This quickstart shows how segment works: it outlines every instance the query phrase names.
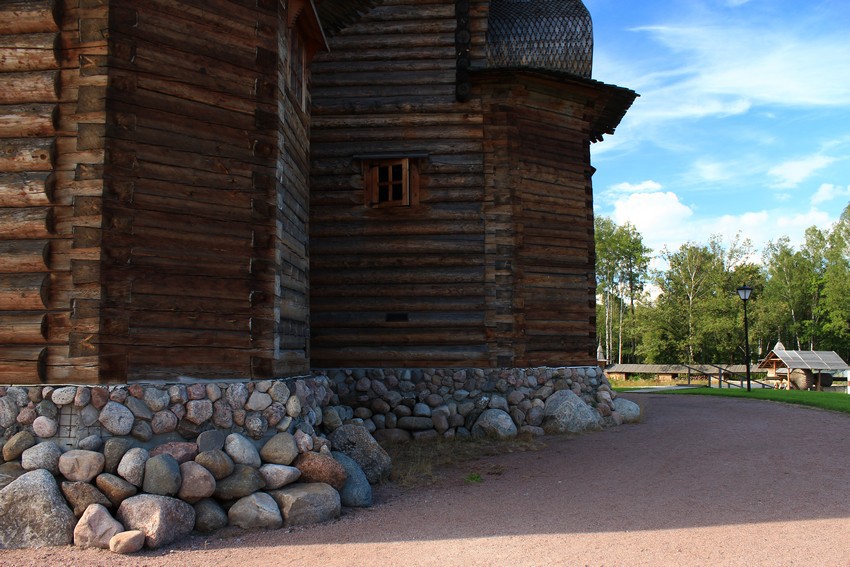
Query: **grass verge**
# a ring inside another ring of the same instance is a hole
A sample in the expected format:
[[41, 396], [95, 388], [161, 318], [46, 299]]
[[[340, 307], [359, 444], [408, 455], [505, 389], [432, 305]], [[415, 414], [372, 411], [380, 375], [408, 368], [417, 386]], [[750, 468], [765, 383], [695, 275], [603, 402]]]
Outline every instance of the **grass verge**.
[[739, 389], [723, 389], [703, 387], [699, 388], [674, 390], [660, 390], [658, 394], [673, 395], [703, 395], [766, 400], [797, 405], [807, 406], [850, 414], [850, 394], [835, 392], [822, 392], [793, 390], [755, 389], [750, 392]]
[[[389, 480], [404, 488], [408, 488], [432, 484], [438, 480], [437, 470], [442, 467], [461, 464], [482, 457], [517, 452], [534, 451], [546, 446], [543, 442], [529, 435], [522, 434], [515, 438], [506, 440], [472, 439], [461, 439], [430, 442], [417, 442], [389, 445], [385, 447], [392, 460], [392, 472]], [[481, 482], [481, 472], [472, 472], [466, 478], [467, 482]], [[488, 469], [484, 474], [498, 474], [502, 471], [492, 471]]]

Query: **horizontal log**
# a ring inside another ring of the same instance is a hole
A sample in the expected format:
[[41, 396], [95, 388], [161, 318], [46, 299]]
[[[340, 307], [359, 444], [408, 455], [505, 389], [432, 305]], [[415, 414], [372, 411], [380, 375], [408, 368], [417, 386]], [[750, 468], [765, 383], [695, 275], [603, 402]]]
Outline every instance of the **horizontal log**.
[[59, 91], [59, 72], [55, 70], [41, 71], [0, 74], [0, 104], [9, 105], [32, 103], [52, 103], [58, 101]]
[[50, 278], [49, 274], [0, 275], [0, 311], [25, 311], [42, 310], [48, 307], [49, 298]]
[[55, 176], [46, 172], [19, 172], [17, 173], [0, 173], [0, 207], [21, 207], [47, 205], [52, 202], [56, 183]]
[[0, 171], [7, 172], [23, 172], [52, 171], [55, 165], [55, 142], [53, 138], [14, 138], [12, 139], [0, 139]]
[[0, 344], [39, 344], [44, 343], [48, 336], [47, 317], [46, 313], [0, 313]]
[[55, 32], [60, 30], [60, 2], [56, 0], [4, 0], [0, 5], [0, 34], [4, 35], [45, 32]]
[[23, 384], [36, 384], [45, 382], [47, 373], [47, 347], [0, 347], [0, 383]]
[[31, 208], [12, 208], [0, 209], [0, 239], [29, 239], [44, 238], [50, 236], [54, 230], [54, 213], [52, 207], [35, 207]]
[[50, 240], [22, 240], [4, 241], [0, 240], [0, 273], [25, 273], [44, 272], [48, 271], [50, 251]]
[[58, 114], [58, 106], [54, 104], [26, 104], [24, 105], [6, 105], [0, 106], [0, 138], [48, 137], [55, 134]]
[[0, 35], [0, 72], [14, 72], [59, 69], [58, 45], [59, 33], [45, 33], [41, 34], [18, 35], [10, 36]]

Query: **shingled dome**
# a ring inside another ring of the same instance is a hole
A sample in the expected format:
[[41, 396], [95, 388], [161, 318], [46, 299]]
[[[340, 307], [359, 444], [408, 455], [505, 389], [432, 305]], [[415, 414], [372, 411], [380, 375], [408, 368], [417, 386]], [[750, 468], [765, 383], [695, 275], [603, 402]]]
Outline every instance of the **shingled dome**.
[[591, 16], [581, 0], [492, 0], [490, 6], [487, 37], [489, 67], [513, 68], [522, 67], [565, 72], [585, 78], [591, 78], [592, 68], [593, 38]]

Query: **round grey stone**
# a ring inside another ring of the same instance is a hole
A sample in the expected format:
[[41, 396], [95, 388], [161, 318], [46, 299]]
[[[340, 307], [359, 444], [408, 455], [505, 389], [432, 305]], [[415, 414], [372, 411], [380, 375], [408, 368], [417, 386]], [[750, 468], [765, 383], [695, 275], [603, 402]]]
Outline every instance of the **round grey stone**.
[[113, 401], [109, 401], [100, 412], [99, 421], [110, 433], [116, 436], [124, 436], [129, 434], [132, 430], [135, 419], [135, 417], [129, 409], [123, 405]]

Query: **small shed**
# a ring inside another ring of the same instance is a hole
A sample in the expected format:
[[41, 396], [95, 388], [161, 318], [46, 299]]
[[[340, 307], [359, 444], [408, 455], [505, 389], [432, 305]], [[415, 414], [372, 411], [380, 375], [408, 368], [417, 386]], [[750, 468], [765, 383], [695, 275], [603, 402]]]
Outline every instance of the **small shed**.
[[780, 380], [785, 388], [808, 389], [815, 385], [819, 390], [832, 384], [832, 373], [850, 369], [849, 365], [834, 351], [818, 351], [786, 350], [780, 341], [758, 365], [758, 368], [766, 369], [768, 373], [768, 379]]

